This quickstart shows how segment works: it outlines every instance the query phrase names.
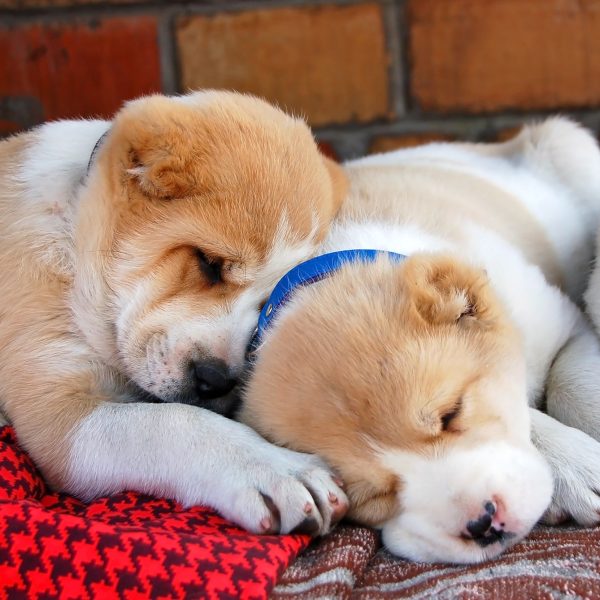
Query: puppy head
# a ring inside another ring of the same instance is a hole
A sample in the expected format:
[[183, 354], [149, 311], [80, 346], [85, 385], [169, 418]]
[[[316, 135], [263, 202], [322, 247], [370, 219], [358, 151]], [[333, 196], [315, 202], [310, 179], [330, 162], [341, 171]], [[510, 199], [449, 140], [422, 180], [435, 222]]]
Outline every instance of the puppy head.
[[383, 256], [374, 264], [351, 264], [331, 277], [299, 291], [267, 333], [246, 391], [241, 419], [278, 444], [323, 456], [345, 479], [351, 504], [350, 516], [362, 523], [383, 528], [384, 542], [392, 552], [419, 561], [474, 562], [493, 557], [528, 533], [550, 501], [552, 486], [548, 468], [530, 442], [523, 356], [520, 340], [500, 302], [496, 299], [484, 273], [450, 258], [416, 255], [396, 265]]
[[77, 320], [94, 346], [144, 390], [166, 401], [181, 401], [210, 406], [216, 398], [226, 397], [241, 371], [246, 344], [255, 324], [259, 306], [274, 284], [291, 266], [311, 255], [326, 231], [345, 193], [345, 178], [340, 167], [320, 154], [306, 124], [255, 98], [233, 93], [205, 91], [178, 98], [154, 96], [128, 103], [118, 115], [94, 159], [81, 200], [76, 242], [79, 260], [75, 299]]

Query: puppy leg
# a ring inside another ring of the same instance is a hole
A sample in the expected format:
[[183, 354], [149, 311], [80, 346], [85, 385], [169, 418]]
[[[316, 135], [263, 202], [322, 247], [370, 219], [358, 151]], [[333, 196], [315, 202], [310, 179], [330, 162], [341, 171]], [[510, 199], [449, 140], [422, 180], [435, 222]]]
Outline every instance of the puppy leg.
[[10, 400], [4, 407], [15, 427], [20, 440], [53, 486], [86, 499], [127, 489], [173, 498], [186, 505], [206, 504], [213, 507], [225, 516], [248, 530], [259, 533], [300, 531], [315, 534], [324, 534], [344, 515], [348, 505], [345, 495], [322, 462], [314, 457], [271, 445], [245, 425], [195, 407], [178, 404], [119, 403], [110, 401], [115, 392], [107, 393], [105, 386], [112, 376], [84, 369], [75, 373], [76, 361], [69, 361], [70, 371], [60, 378], [41, 369], [31, 369], [34, 378], [24, 382], [12, 380]]
[[205, 410], [180, 404], [102, 403], [76, 427], [70, 441], [68, 471], [65, 488], [81, 497], [88, 498], [125, 489], [133, 489], [174, 498], [186, 505], [205, 504], [213, 507], [226, 517], [256, 533], [301, 531], [313, 534], [325, 534], [346, 510], [347, 502], [344, 493], [334, 481], [324, 465], [314, 457], [271, 445], [246, 426]]
[[548, 462], [551, 468], [554, 480], [554, 488], [552, 501], [542, 520], [550, 524], [555, 524], [571, 518], [581, 525], [592, 526], [600, 523], [600, 443], [579, 430], [565, 425], [536, 409], [530, 409], [532, 424], [532, 441]]
[[571, 517], [582, 525], [590, 526], [600, 523], [600, 343], [587, 321], [581, 316], [575, 325], [572, 335], [559, 352], [550, 369], [546, 384], [547, 415], [532, 409], [532, 440], [549, 462], [554, 476], [554, 492], [551, 505], [543, 519], [549, 523], [556, 523]]
[[547, 380], [546, 387], [547, 413], [564, 424], [581, 430], [600, 442], [600, 342], [587, 322], [582, 317], [576, 327], [576, 331], [559, 352], [552, 365]]

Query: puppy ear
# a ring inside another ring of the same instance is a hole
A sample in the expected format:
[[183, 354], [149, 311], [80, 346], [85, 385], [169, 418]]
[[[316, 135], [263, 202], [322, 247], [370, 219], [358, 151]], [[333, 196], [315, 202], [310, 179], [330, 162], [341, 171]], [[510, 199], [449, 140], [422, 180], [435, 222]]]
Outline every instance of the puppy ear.
[[398, 512], [398, 501], [396, 485], [392, 483], [384, 489], [379, 489], [366, 480], [362, 479], [348, 484], [346, 491], [350, 502], [350, 506], [348, 517], [361, 524], [372, 526], [377, 526], [381, 525], [393, 517]]
[[333, 160], [323, 155], [322, 157], [326, 168], [330, 176], [332, 187], [333, 214], [336, 214], [340, 208], [348, 192], [349, 186], [348, 178], [343, 168]]
[[185, 152], [177, 153], [177, 148], [166, 148], [158, 138], [152, 139], [139, 140], [132, 144], [128, 152], [126, 174], [134, 185], [138, 186], [140, 191], [148, 197], [167, 200], [172, 198], [183, 197], [194, 187], [190, 177], [191, 169], [186, 168], [186, 162], [181, 156], [185, 156]]
[[465, 324], [488, 321], [496, 315], [496, 303], [493, 298], [491, 288], [485, 271], [470, 266], [455, 258], [421, 255], [414, 255], [404, 262], [403, 281], [412, 300], [413, 309], [427, 322], [433, 324], [443, 324], [454, 323]]
[[156, 95], [129, 102], [116, 116], [112, 128], [111, 140], [114, 156], [118, 156], [117, 166], [120, 172], [119, 176], [134, 190], [150, 198], [166, 199], [185, 196], [193, 187], [194, 170], [190, 168], [189, 162], [194, 159], [193, 140], [198, 138], [198, 132], [188, 132], [185, 127], [187, 113], [190, 109], [183, 104], [176, 103], [167, 97]]

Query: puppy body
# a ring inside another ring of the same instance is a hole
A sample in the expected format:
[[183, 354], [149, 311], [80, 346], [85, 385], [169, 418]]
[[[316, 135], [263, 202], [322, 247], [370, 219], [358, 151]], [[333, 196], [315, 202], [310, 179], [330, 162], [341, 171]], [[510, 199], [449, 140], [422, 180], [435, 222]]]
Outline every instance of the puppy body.
[[[199, 407], [227, 410], [231, 401], [230, 384], [239, 374], [260, 303], [283, 271], [311, 254], [323, 236], [343, 194], [344, 178], [336, 166], [321, 157], [306, 125], [252, 97], [209, 91], [178, 98], [150, 97], [129, 103], [113, 121], [56, 122], [0, 143], [0, 404], [24, 445], [54, 487], [87, 498], [128, 488], [171, 497], [187, 504], [207, 503], [251, 531], [289, 531], [308, 519], [312, 531], [325, 531], [344, 505], [344, 495], [315, 458], [272, 447], [246, 427]], [[325, 500], [330, 492], [342, 500], [338, 507]], [[165, 404], [135, 402], [141, 399], [162, 400]], [[307, 487], [314, 488], [319, 511]]]
[[[587, 407], [573, 382], [583, 378], [598, 394], [600, 379], [582, 368], [582, 356], [599, 361], [598, 343], [569, 295], [578, 300], [585, 286], [600, 203], [600, 154], [590, 135], [568, 121], [556, 119], [526, 129], [511, 142], [494, 145], [436, 144], [347, 163], [351, 194], [322, 248], [324, 252], [352, 248], [373, 248], [405, 254], [408, 258], [398, 265], [382, 258], [373, 264], [351, 264], [319, 283], [299, 290], [266, 334], [246, 396], [241, 418], [271, 439], [295, 449], [320, 452], [347, 480], [353, 518], [383, 528], [384, 541], [392, 551], [416, 560], [471, 562], [493, 557], [525, 535], [552, 501], [546, 516], [552, 522], [571, 515], [582, 524], [597, 523], [600, 504], [595, 490], [600, 482], [600, 443], [553, 418], [556, 405], [585, 419]], [[548, 416], [538, 411], [549, 371]], [[549, 470], [538, 449], [549, 463], [555, 481], [553, 494]], [[282, 366], [295, 364], [290, 374]]]

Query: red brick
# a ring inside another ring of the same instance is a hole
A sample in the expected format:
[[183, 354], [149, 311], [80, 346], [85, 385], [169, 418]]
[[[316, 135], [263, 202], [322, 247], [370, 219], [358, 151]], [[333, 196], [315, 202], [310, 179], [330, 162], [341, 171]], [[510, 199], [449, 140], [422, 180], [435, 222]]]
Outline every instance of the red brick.
[[455, 139], [452, 135], [428, 132], [426, 133], [418, 133], [391, 135], [383, 135], [374, 137], [371, 141], [369, 148], [369, 154], [381, 153], [399, 149], [413, 147], [432, 142], [449, 141]]
[[21, 126], [13, 120], [7, 119], [0, 119], [0, 136], [5, 135], [9, 135], [13, 133], [17, 133], [21, 128]]
[[84, 116], [110, 116], [120, 107], [124, 100], [160, 90], [161, 86], [156, 23], [155, 17], [144, 16], [132, 18], [110, 18], [88, 22], [68, 23], [35, 24], [0, 30], [0, 109], [5, 108], [0, 115], [1, 120], [9, 120], [21, 128], [43, 120]]
[[414, 98], [422, 109], [441, 112], [464, 111], [478, 113], [510, 108], [523, 109], [554, 109], [562, 107], [586, 107], [600, 104], [600, 0], [409, 0], [408, 17], [410, 28], [411, 89]]
[[210, 16], [198, 15], [181, 19], [176, 26], [183, 88], [218, 87], [254, 93], [306, 117], [314, 125], [354, 121], [363, 122], [390, 116], [388, 101], [388, 62], [382, 13], [379, 4], [370, 3], [350, 6], [326, 6], [254, 10]]
[[68, 6], [95, 5], [102, 4], [132, 4], [147, 1], [145, 0], [0, 0], [0, 8], [18, 9], [41, 8], [56, 8]]

